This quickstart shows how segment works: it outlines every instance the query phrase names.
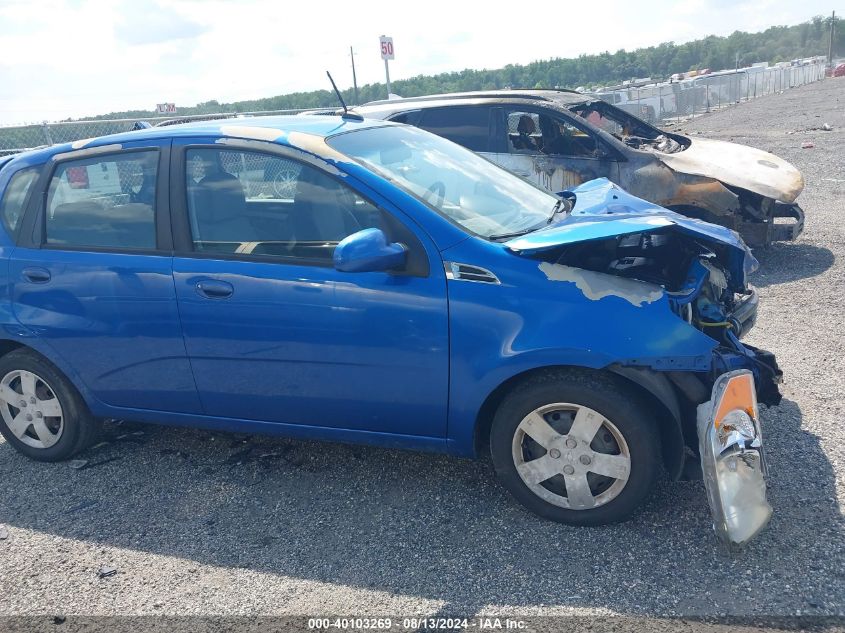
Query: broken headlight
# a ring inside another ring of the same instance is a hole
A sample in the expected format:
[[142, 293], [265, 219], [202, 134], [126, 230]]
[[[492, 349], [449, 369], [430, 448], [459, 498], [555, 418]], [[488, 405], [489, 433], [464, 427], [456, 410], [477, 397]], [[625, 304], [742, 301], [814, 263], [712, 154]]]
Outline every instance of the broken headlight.
[[773, 511], [766, 498], [765, 467], [753, 374], [746, 369], [723, 374], [715, 381], [711, 400], [698, 406], [697, 417], [699, 443], [704, 480], [714, 521], [714, 529], [721, 542], [739, 545], [746, 543], [765, 527]]

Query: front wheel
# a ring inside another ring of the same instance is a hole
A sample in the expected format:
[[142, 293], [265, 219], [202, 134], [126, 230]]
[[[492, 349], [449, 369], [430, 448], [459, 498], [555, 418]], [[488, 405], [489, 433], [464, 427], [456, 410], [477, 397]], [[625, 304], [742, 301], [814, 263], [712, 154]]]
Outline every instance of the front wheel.
[[661, 464], [659, 436], [648, 407], [638, 394], [620, 379], [607, 374], [574, 370], [552, 372], [530, 378], [516, 387], [504, 400], [497, 411], [491, 428], [490, 445], [494, 466], [501, 482], [521, 504], [540, 516], [559, 522], [576, 525], [601, 525], [625, 520], [641, 505], [653, 489]]

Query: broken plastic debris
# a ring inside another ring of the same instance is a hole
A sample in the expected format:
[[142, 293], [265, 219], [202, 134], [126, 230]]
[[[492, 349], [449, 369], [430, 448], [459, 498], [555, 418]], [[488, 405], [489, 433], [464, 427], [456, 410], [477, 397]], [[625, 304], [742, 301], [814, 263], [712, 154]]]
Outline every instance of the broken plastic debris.
[[101, 566], [98, 571], [98, 578], [104, 578], [109, 577], [114, 575], [117, 573], [117, 569], [112, 567], [106, 566]]
[[5, 526], [1, 525], [0, 526], [0, 540], [5, 540], [7, 539], [9, 535], [8, 530]]
[[806, 141], [802, 143], [801, 148], [806, 149], [810, 148], [814, 148], [814, 143], [813, 143], [809, 141]]
[[189, 454], [183, 451], [176, 449], [163, 449], [159, 452], [163, 455], [174, 455], [179, 457], [183, 459], [189, 459]]
[[103, 465], [121, 459], [119, 456], [115, 456], [94, 462], [90, 462], [89, 460], [72, 460], [69, 464], [71, 467], [77, 470], [83, 470]]
[[825, 131], [832, 131], [833, 128], [832, 127], [829, 123], [824, 123], [821, 129]]

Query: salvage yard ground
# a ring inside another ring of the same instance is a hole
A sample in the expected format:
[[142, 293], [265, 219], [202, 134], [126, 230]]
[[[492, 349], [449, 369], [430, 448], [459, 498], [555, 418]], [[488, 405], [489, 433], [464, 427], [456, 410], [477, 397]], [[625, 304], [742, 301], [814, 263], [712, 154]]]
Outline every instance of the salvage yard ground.
[[[645, 509], [627, 524], [598, 528], [574, 528], [546, 522], [522, 510], [495, 482], [489, 463], [363, 447], [226, 435], [153, 426], [110, 425], [111, 442], [82, 454], [83, 463], [39, 464], [28, 460], [0, 441], [0, 523], [7, 528], [7, 539], [0, 528], [0, 615], [224, 614], [471, 615], [483, 612], [514, 616], [544, 614], [707, 615], [845, 615], [845, 349], [845, 78], [836, 78], [747, 103], [684, 123], [685, 132], [752, 145], [779, 154], [803, 171], [807, 187], [799, 200], [807, 213], [807, 228], [798, 241], [756, 251], [762, 267], [753, 280], [762, 294], [761, 316], [748, 341], [775, 352], [785, 373], [784, 403], [763, 413], [771, 469], [769, 498], [776, 511], [770, 525], [742, 554], [731, 557], [717, 551], [701, 482], [663, 483]], [[104, 566], [117, 572], [99, 577]]]

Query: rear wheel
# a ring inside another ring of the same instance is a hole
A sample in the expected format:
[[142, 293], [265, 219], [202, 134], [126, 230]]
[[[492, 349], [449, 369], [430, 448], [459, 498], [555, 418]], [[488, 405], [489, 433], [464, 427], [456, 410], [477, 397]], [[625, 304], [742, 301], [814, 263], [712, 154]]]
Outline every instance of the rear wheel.
[[651, 492], [660, 469], [660, 446], [655, 424], [646, 405], [636, 392], [621, 380], [607, 374], [573, 370], [552, 372], [531, 378], [517, 387], [505, 398], [495, 416], [491, 430], [491, 452], [498, 478], [520, 503], [540, 516], [560, 522], [577, 525], [598, 525], [625, 520], [638, 508]]
[[38, 461], [59, 461], [67, 458], [89, 446], [95, 437], [98, 425], [89, 412], [84, 402], [75, 389], [59, 370], [36, 353], [25, 349], [18, 349], [0, 358], [0, 431], [7, 441], [20, 452]]

